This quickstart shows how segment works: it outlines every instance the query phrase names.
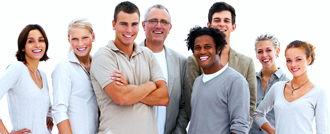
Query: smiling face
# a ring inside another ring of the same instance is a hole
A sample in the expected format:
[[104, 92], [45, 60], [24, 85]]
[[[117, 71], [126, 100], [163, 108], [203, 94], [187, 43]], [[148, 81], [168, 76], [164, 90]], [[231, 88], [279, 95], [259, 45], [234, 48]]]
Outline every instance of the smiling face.
[[31, 61], [32, 60], [37, 60], [39, 61], [43, 56], [45, 52], [46, 46], [45, 40], [43, 36], [39, 30], [35, 29], [36, 30], [31, 30], [28, 35], [27, 40], [25, 46], [26, 47], [22, 50], [25, 52], [25, 58], [27, 62]]
[[268, 69], [272, 68], [272, 69], [276, 68], [275, 60], [280, 51], [280, 49], [279, 48], [275, 48], [272, 42], [273, 41], [267, 40], [262, 40], [264, 41], [260, 41], [256, 46], [256, 56], [259, 61], [262, 65], [263, 69]]
[[208, 21], [207, 26], [210, 27], [218, 29], [226, 35], [226, 38], [227, 42], [229, 41], [231, 32], [233, 32], [236, 28], [236, 24], [232, 24], [232, 19], [231, 12], [226, 10], [218, 12], [215, 12], [212, 16], [212, 20], [210, 24]]
[[126, 13], [122, 11], [121, 10], [118, 14], [116, 23], [113, 19], [112, 23], [113, 25], [113, 30], [117, 31], [116, 32], [116, 36], [114, 42], [114, 44], [119, 45], [129, 46], [133, 46], [134, 41], [137, 36], [139, 29], [139, 16], [136, 12], [132, 14]]
[[81, 57], [88, 57], [92, 48], [92, 42], [93, 42], [95, 38], [94, 34], [92, 35], [87, 29], [81, 28], [72, 28], [70, 31], [68, 40], [71, 45], [73, 50], [75, 54], [78, 58]]
[[304, 74], [307, 74], [307, 68], [308, 66], [311, 62], [312, 58], [310, 57], [307, 58], [306, 53], [305, 55], [305, 50], [302, 48], [298, 48], [294, 47], [286, 50], [286, 55], [285, 53], [286, 60], [286, 64], [288, 69], [292, 74], [295, 77], [300, 76]]
[[[147, 42], [150, 42], [151, 44], [158, 43], [164, 43], [164, 42], [172, 27], [172, 25], [170, 24], [165, 25], [161, 25], [161, 22], [159, 22], [155, 25], [153, 25], [150, 21], [148, 22], [142, 22], [142, 25], [145, 32]], [[152, 8], [146, 15], [146, 20], [170, 22], [170, 16], [168, 12], [164, 9], [158, 8]]]
[[211, 74], [216, 72], [220, 70], [221, 69], [220, 64], [221, 66], [219, 54], [220, 50], [216, 51], [216, 45], [212, 37], [208, 35], [203, 35], [196, 38], [194, 44], [194, 55], [197, 60], [202, 68], [205, 74]]

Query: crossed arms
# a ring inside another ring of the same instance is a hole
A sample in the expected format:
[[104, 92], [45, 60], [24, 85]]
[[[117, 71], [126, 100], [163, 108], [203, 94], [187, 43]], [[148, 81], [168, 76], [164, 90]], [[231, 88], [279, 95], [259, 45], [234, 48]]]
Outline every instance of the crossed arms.
[[114, 71], [114, 72], [111, 76], [114, 81], [104, 87], [104, 89], [107, 93], [113, 100], [113, 101], [119, 105], [130, 105], [139, 102], [141, 102], [148, 105], [155, 106], [155, 105], [162, 106], [167, 106], [169, 102], [169, 95], [168, 90], [166, 84], [166, 82], [161, 80], [154, 82], [149, 81], [143, 84], [139, 85], [133, 85], [127, 84], [127, 82], [125, 78], [121, 72], [119, 71]]

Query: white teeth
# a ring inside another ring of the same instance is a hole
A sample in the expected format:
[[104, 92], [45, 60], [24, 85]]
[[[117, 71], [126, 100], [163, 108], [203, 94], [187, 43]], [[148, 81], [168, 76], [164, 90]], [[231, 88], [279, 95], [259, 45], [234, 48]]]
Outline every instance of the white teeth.
[[126, 37], [132, 37], [132, 35], [123, 35]]
[[263, 60], [264, 62], [268, 62], [270, 60]]
[[199, 57], [201, 58], [199, 59], [203, 61], [208, 59], [209, 57], [210, 56], [207, 56], [203, 57]]
[[163, 33], [164, 32], [154, 31], [154, 33], [159, 34]]
[[85, 50], [87, 48], [82, 48], [80, 49], [78, 48], [79, 51]]
[[227, 31], [225, 30], [219, 30], [222, 32]]
[[43, 50], [33, 50], [33, 52], [41, 52]]

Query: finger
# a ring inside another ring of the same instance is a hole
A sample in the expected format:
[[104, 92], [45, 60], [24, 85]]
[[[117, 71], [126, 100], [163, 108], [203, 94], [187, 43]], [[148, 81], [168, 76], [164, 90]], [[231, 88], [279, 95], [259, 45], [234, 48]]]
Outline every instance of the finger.
[[120, 82], [116, 82], [117, 85], [123, 86], [124, 84]]

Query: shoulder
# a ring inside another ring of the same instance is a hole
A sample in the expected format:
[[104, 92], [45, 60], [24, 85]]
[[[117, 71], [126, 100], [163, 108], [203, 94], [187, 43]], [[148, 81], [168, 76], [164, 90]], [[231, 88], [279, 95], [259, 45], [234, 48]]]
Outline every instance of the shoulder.
[[22, 71], [22, 69], [26, 67], [23, 62], [19, 61], [15, 61], [11, 63], [6, 67], [6, 70], [16, 70], [18, 72]]
[[164, 50], [170, 52], [173, 56], [180, 59], [181, 60], [186, 60], [187, 58], [181, 54], [174, 50], [165, 46], [164, 48], [166, 49]]
[[243, 76], [238, 72], [234, 69], [228, 66], [226, 70], [223, 72], [228, 76], [229, 76], [234, 79], [238, 79], [241, 78], [245, 79], [244, 76]]
[[252, 58], [247, 56], [243, 54], [238, 52], [231, 48], [230, 51], [230, 53], [239, 59], [242, 60], [250, 62], [254, 61], [252, 59]]

